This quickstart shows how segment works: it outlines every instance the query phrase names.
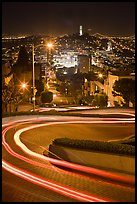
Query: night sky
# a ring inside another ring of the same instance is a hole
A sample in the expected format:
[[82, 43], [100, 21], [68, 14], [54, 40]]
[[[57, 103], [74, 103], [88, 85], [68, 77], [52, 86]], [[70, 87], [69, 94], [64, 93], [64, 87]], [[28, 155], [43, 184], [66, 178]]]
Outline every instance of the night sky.
[[135, 34], [135, 2], [2, 2], [2, 33], [15, 34], [35, 34], [44, 33], [44, 34], [56, 36], [64, 34], [71, 34], [79, 32], [79, 26], [82, 25], [83, 27], [83, 32], [87, 32], [87, 29], [90, 29], [91, 34], [98, 33], [104, 34], [112, 36], [129, 36]]

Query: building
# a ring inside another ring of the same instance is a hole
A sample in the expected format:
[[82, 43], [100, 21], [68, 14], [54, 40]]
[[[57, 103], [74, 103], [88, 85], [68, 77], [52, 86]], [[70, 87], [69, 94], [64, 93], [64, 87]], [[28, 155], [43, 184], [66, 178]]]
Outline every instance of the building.
[[[108, 96], [108, 107], [114, 107], [115, 105], [115, 101], [118, 102], [119, 105], [122, 105], [124, 103], [124, 99], [120, 96], [113, 96], [112, 91], [113, 93], [113, 86], [116, 80], [118, 81], [120, 79], [125, 78], [129, 78], [135, 80], [135, 75], [133, 74], [132, 76], [132, 74], [128, 76], [120, 75], [110, 72], [108, 72], [108, 76], [107, 77], [105, 81], [104, 79], [104, 84], [103, 84], [98, 81], [90, 81], [89, 88], [90, 86], [90, 95], [94, 95], [97, 90], [100, 92], [104, 91], [103, 92]], [[134, 105], [130, 102], [129, 106], [131, 107]]]
[[79, 32], [80, 36], [82, 36], [83, 32], [82, 34], [82, 24], [80, 27], [80, 34]]
[[88, 73], [89, 71], [89, 56], [85, 55], [79, 55], [78, 58], [78, 68], [79, 72], [84, 73]]
[[76, 67], [78, 64], [78, 57], [76, 52], [72, 51], [65, 51], [63, 52], [58, 53], [60, 54], [53, 55], [53, 61], [54, 65], [56, 68], [56, 69], [65, 67], [67, 68]]

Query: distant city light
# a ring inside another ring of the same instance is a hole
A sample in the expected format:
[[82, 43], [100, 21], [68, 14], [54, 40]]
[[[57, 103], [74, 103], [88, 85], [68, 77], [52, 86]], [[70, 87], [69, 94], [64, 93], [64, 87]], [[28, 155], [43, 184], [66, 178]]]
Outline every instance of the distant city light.
[[88, 81], [85, 77], [84, 82], [86, 83]]
[[67, 74], [67, 71], [64, 71], [63, 74]]

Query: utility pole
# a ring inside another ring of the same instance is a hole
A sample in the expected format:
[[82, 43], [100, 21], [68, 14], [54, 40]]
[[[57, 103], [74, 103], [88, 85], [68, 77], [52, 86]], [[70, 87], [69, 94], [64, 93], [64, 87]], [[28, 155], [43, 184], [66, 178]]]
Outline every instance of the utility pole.
[[91, 52], [89, 48], [89, 72], [91, 72]]
[[32, 46], [32, 70], [33, 68], [32, 72], [33, 86], [33, 99], [32, 97], [33, 103], [33, 112], [35, 112], [35, 76], [34, 63], [35, 63], [34, 60], [34, 43]]

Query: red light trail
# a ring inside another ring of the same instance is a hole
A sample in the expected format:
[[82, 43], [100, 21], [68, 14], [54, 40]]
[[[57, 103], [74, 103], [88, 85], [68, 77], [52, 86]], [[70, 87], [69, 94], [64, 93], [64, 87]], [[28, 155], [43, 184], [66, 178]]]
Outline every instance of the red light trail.
[[[70, 121], [46, 122], [45, 124], [45, 117], [42, 118], [38, 119], [32, 119], [10, 122], [3, 125], [3, 127], [8, 126], [2, 132], [2, 144], [6, 151], [11, 155], [32, 165], [39, 166], [43, 168], [53, 169], [55, 167], [54, 166], [35, 161], [15, 152], [12, 149], [6, 141], [6, 134], [10, 129], [14, 127], [18, 124], [19, 125], [34, 122], [38, 122], [42, 124], [38, 124], [32, 125], [31, 126], [17, 130], [13, 136], [14, 140], [16, 144], [21, 150], [27, 154], [28, 154], [33, 158], [38, 158], [42, 160], [48, 161], [54, 164], [77, 170], [95, 175], [100, 175], [111, 179], [129, 183], [134, 184], [134, 179], [101, 170], [81, 165], [80, 165], [65, 161], [51, 158], [44, 156], [30, 150], [22, 143], [20, 139], [20, 135], [24, 132], [34, 128], [39, 128], [45, 126], [53, 125], [57, 124], [80, 123], [130, 123], [134, 123], [135, 119], [133, 118], [121, 118], [123, 119], [115, 118], [109, 118], [93, 119], [92, 117], [91, 121], [85, 120], [78, 121], [76, 120]], [[91, 195], [85, 192], [79, 192], [81, 191], [75, 189], [71, 189], [67, 186], [63, 186], [62, 184], [58, 184], [51, 180], [46, 179], [20, 168], [16, 166], [11, 164], [3, 159], [2, 162], [2, 167], [6, 170], [13, 174], [22, 178], [28, 181], [59, 193], [66, 196], [82, 202], [86, 201], [87, 202], [110, 202], [110, 199], [105, 199], [99, 198], [95, 195]]]

